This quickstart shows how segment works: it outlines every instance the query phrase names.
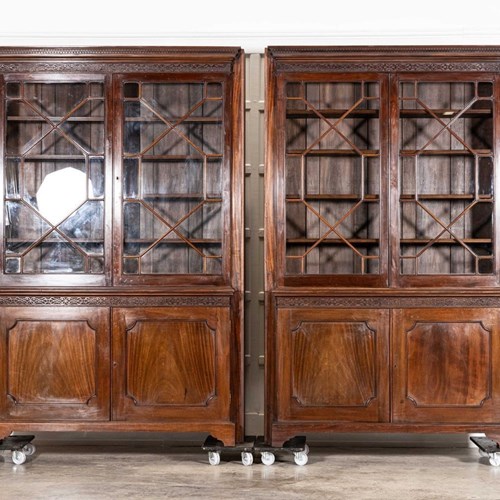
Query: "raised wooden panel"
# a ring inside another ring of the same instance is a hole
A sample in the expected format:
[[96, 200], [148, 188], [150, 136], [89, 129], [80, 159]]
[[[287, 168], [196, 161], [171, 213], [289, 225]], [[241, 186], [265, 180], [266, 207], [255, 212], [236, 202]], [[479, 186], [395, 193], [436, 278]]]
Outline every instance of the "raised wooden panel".
[[2, 372], [0, 386], [1, 390], [0, 419], [14, 418], [40, 420], [53, 418], [66, 419], [109, 419], [109, 311], [105, 308], [4, 308], [1, 313], [0, 326], [0, 363], [7, 368]]
[[465, 422], [494, 422], [500, 415], [498, 404], [500, 396], [500, 371], [494, 362], [499, 356], [498, 329], [498, 311], [482, 309], [431, 309], [421, 310], [397, 310], [394, 314], [394, 358], [395, 362], [394, 391], [394, 420], [422, 421]]
[[96, 394], [96, 375], [94, 370], [96, 358], [95, 346], [96, 342], [96, 331], [85, 321], [26, 321], [20, 320], [8, 332], [8, 394], [16, 404], [35, 404], [51, 402], [87, 404]]
[[127, 380], [127, 395], [138, 405], [206, 405], [214, 395], [215, 385], [215, 331], [208, 326], [206, 321], [144, 320], [139, 321], [126, 332]]
[[174, 307], [170, 308], [120, 308], [113, 311], [114, 417], [118, 420], [142, 419], [147, 420], [217, 418], [221, 420], [229, 419], [230, 395], [230, 341], [231, 322], [228, 308], [216, 307]]
[[303, 321], [293, 333], [293, 396], [301, 406], [368, 406], [376, 396], [376, 332], [371, 329], [366, 322], [326, 322]]
[[411, 330], [406, 332], [408, 373], [407, 390], [409, 399], [413, 400], [416, 407], [435, 406], [481, 406], [490, 396], [490, 379], [491, 365], [490, 332], [479, 322], [422, 323], [418, 321]]
[[277, 349], [280, 354], [277, 366], [279, 419], [386, 421], [388, 417], [388, 334], [389, 324], [387, 311], [362, 310], [356, 311], [350, 310], [278, 309], [278, 340]]

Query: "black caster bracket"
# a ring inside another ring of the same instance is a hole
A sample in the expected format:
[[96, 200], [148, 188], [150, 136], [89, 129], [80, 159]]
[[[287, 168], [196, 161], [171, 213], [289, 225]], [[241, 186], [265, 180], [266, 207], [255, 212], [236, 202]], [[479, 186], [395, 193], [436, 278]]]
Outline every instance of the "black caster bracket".
[[483, 457], [487, 457], [491, 465], [496, 467], [500, 467], [500, 447], [497, 442], [490, 439], [486, 437], [470, 437], [470, 439], [478, 448], [479, 454]]
[[208, 452], [209, 463], [212, 465], [219, 465], [222, 452], [240, 452], [243, 465], [248, 466], [253, 464], [254, 454], [260, 453], [261, 461], [264, 465], [272, 465], [275, 461], [275, 453], [293, 453], [295, 463], [302, 466], [307, 464], [308, 460], [309, 447], [307, 446], [305, 436], [297, 436], [287, 441], [280, 447], [273, 447], [266, 444], [262, 436], [256, 437], [254, 436], [246, 437], [244, 442], [235, 446], [228, 447], [224, 446], [223, 442], [218, 440], [212, 436], [208, 436], [203, 445], [202, 450]]
[[27, 457], [33, 455], [36, 450], [35, 446], [30, 442], [36, 437], [33, 435], [13, 435], [0, 440], [0, 450], [8, 450], [12, 452], [12, 461], [17, 465], [21, 465], [25, 462]]

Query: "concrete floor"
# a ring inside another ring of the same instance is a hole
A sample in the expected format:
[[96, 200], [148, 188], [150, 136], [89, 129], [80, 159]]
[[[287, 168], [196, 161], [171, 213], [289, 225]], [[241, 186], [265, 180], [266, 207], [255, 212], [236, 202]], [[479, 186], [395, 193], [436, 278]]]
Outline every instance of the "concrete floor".
[[113, 499], [206, 498], [257, 499], [299, 498], [332, 499], [412, 499], [481, 499], [500, 499], [500, 467], [492, 467], [486, 458], [480, 458], [475, 448], [361, 448], [312, 446], [308, 465], [300, 467], [294, 464], [292, 455], [280, 455], [273, 466], [263, 466], [257, 456], [253, 466], [242, 466], [238, 455], [224, 454], [220, 466], [208, 466], [206, 455], [198, 446], [134, 444], [104, 445], [38, 445], [38, 451], [23, 465], [12, 465], [9, 452], [0, 452], [0, 499], [24, 498], [35, 499]]

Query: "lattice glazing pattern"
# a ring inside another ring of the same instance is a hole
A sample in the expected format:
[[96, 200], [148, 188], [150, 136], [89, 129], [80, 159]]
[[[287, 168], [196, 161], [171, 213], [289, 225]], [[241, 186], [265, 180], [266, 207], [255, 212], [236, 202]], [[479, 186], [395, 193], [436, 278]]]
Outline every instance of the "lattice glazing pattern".
[[337, 274], [378, 274], [380, 261], [380, 205], [380, 148], [379, 129], [380, 91], [378, 82], [330, 82], [326, 83], [300, 82], [288, 83], [286, 90], [286, 148], [285, 171], [286, 194], [286, 275]]
[[102, 82], [39, 82], [11, 81], [6, 84], [5, 109], [6, 134], [4, 180], [5, 189], [4, 274], [41, 274], [60, 273], [103, 274], [104, 267], [104, 87]]
[[229, 180], [223, 174], [224, 155], [223, 84], [215, 82], [193, 83], [167, 83], [125, 82], [123, 86], [124, 112], [123, 165], [123, 217], [124, 227], [123, 250], [123, 273], [129, 274], [222, 274], [223, 232], [223, 193], [227, 191]]
[[485, 275], [494, 273], [493, 210], [494, 206], [493, 95], [493, 83], [488, 81], [459, 83], [407, 81], [400, 83], [400, 157], [399, 162], [400, 200], [400, 272], [407, 275], [444, 274], [455, 275]]

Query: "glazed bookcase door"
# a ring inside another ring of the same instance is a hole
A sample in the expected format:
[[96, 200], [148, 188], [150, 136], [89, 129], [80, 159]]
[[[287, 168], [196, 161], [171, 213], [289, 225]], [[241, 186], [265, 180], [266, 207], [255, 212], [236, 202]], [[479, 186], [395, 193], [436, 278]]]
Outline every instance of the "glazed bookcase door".
[[279, 78], [279, 106], [277, 116], [281, 116], [284, 122], [276, 127], [284, 133], [279, 139], [284, 145], [283, 157], [279, 161], [283, 168], [277, 175], [283, 178], [283, 195], [277, 194], [278, 220], [285, 220], [284, 234], [278, 240], [284, 242], [278, 258], [284, 261], [277, 268], [284, 285], [381, 285], [387, 282], [387, 255], [385, 233], [385, 186], [382, 180], [386, 170], [386, 131], [387, 81], [382, 75], [348, 75], [306, 75], [291, 79]]
[[231, 169], [230, 153], [231, 137], [227, 76], [195, 77], [144, 75], [129, 75], [116, 78], [115, 91], [119, 97], [116, 151], [121, 151], [116, 188], [118, 194], [116, 212], [120, 218], [117, 223], [115, 264], [119, 282], [132, 283], [227, 284], [229, 280], [229, 263], [231, 255], [230, 201]]
[[2, 229], [3, 251], [1, 262], [1, 282], [11, 285], [100, 285], [108, 283], [110, 265], [107, 247], [110, 210], [108, 193], [110, 173], [107, 163], [109, 159], [106, 127], [107, 87], [104, 77], [91, 75], [55, 77], [46, 76], [6, 75], [2, 100], [3, 132], [5, 139], [2, 143], [3, 174], [2, 178], [3, 202], [2, 207], [4, 224]]
[[416, 76], [401, 76], [394, 81], [393, 97], [397, 102], [393, 142], [394, 158], [393, 164], [397, 166], [398, 192], [393, 206], [399, 207], [398, 218], [393, 225], [398, 230], [393, 235], [393, 254], [395, 258], [395, 280], [400, 286], [413, 285], [437, 286], [456, 285], [498, 285], [498, 251], [496, 239], [497, 204], [496, 195], [498, 181], [496, 173], [498, 140], [497, 110], [498, 92], [498, 78], [484, 73], [480, 76], [435, 75], [426, 77]]

